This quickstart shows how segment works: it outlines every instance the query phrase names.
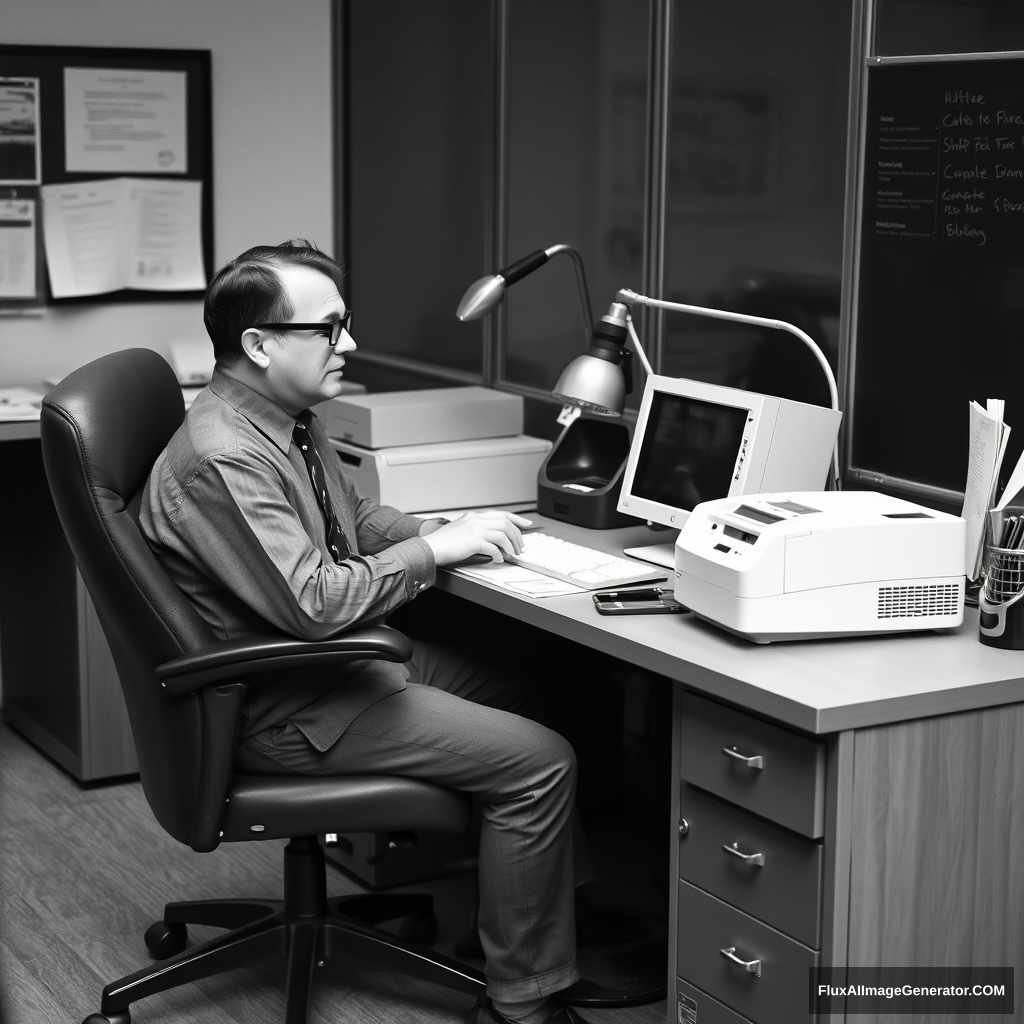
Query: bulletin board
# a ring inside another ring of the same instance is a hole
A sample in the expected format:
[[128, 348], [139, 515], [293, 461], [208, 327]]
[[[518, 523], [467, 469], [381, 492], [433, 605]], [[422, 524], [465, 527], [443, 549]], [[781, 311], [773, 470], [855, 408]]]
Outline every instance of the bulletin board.
[[56, 304], [162, 301], [201, 296], [212, 273], [213, 217], [211, 70], [210, 51], [0, 45], [0, 312]]

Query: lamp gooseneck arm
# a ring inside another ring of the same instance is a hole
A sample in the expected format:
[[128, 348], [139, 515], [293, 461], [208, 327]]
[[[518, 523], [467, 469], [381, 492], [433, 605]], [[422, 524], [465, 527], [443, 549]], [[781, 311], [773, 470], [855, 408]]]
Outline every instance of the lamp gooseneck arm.
[[[629, 289], [619, 289], [614, 301], [628, 305], [637, 304], [741, 323], [772, 328], [785, 331], [799, 338], [813, 353], [825, 374], [829, 387], [832, 411], [839, 411], [837, 384], [832, 369], [817, 343], [802, 330], [787, 322], [711, 308], [672, 302], [643, 296]], [[838, 441], [833, 448], [832, 470], [835, 489], [840, 489]]]
[[563, 253], [569, 255], [573, 261], [586, 337], [586, 344], [589, 344], [593, 330], [593, 322], [592, 309], [582, 259], [578, 252], [572, 246], [563, 243], [552, 246], [544, 251], [548, 258]]
[[814, 355], [825, 373], [829, 388], [832, 409], [838, 412], [838, 389], [832, 369], [817, 343], [802, 330], [788, 322], [728, 311], [673, 302], [642, 296], [628, 289], [619, 289], [615, 301], [627, 304], [639, 304], [735, 322], [778, 329], [792, 334], [802, 340]]

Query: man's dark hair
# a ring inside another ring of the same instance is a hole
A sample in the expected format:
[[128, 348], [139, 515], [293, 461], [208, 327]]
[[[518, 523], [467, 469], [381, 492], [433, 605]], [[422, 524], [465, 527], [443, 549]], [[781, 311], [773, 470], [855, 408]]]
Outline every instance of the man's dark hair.
[[204, 305], [204, 323], [212, 341], [216, 360], [229, 365], [236, 362], [242, 355], [241, 336], [244, 331], [260, 323], [287, 323], [294, 314], [276, 267], [303, 266], [319, 271], [333, 281], [340, 291], [343, 272], [337, 262], [304, 239], [295, 239], [275, 246], [256, 246], [244, 252], [221, 269], [207, 287]]

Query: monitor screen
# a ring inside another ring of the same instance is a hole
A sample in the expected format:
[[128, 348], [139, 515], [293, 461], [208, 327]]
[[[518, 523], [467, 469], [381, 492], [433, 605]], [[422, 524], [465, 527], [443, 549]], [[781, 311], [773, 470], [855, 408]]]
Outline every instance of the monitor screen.
[[631, 489], [634, 496], [690, 512], [699, 503], [728, 495], [749, 410], [654, 390]]

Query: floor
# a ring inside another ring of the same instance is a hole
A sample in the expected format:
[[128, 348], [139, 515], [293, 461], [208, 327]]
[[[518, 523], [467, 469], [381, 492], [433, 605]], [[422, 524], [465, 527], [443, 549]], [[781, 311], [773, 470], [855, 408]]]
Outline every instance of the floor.
[[[152, 818], [137, 779], [85, 789], [7, 727], [0, 726], [0, 1019], [7, 1024], [53, 1024], [78, 1021], [98, 1009], [102, 985], [149, 963], [141, 936], [167, 901], [218, 895], [279, 896], [282, 842], [227, 844], [213, 854], [196, 855], [167, 836]], [[458, 1024], [470, 1008], [466, 997], [386, 972], [354, 971], [327, 964], [314, 985], [311, 1024], [366, 1024], [373, 1023]], [[133, 1024], [279, 1024], [284, 1014], [284, 963], [272, 961], [141, 1001], [132, 1007]], [[410, 889], [434, 891], [440, 919], [437, 947], [447, 952], [465, 929], [472, 897], [473, 873], [466, 873]], [[618, 903], [644, 912], [664, 904], [660, 869], [650, 872], [642, 867], [627, 880], [610, 878], [606, 884]], [[664, 1024], [668, 1012], [664, 1000], [637, 1008], [585, 1010], [590, 1024]], [[606, 857], [622, 859], [615, 842], [635, 848], [636, 838], [612, 827], [600, 846]], [[327, 879], [331, 895], [362, 891], [358, 883], [332, 868]], [[213, 929], [190, 929], [195, 939], [211, 937]]]

